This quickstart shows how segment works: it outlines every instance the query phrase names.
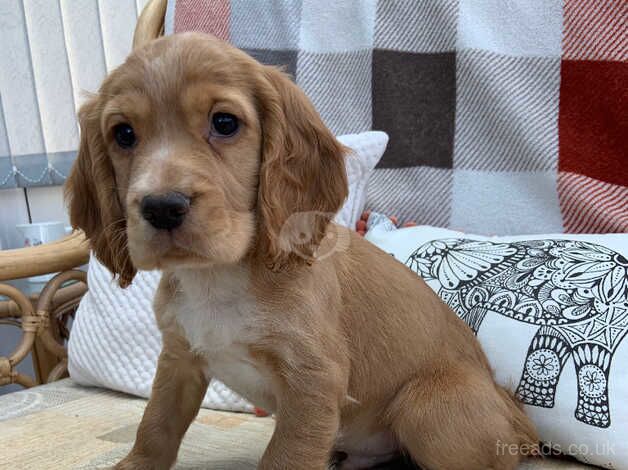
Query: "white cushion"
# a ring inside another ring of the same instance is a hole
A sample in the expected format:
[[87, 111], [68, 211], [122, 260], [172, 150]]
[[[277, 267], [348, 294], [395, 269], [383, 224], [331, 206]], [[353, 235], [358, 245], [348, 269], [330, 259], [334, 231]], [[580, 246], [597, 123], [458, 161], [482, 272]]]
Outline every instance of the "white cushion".
[[[151, 303], [161, 274], [157, 271], [139, 272], [131, 286], [124, 290], [118, 287], [109, 271], [92, 256], [88, 271], [89, 290], [80, 303], [72, 329], [69, 345], [69, 371], [73, 379], [82, 384], [100, 386], [144, 397], [149, 396], [159, 353], [161, 349], [161, 337], [155, 321]], [[349, 227], [354, 226], [364, 207], [368, 178], [386, 148], [388, 137], [384, 132], [365, 132], [360, 134], [340, 136], [338, 140], [353, 151], [346, 156], [347, 175], [349, 182], [349, 196], [336, 218], [336, 222]], [[202, 406], [210, 408], [239, 411], [252, 411], [252, 406], [218, 381], [212, 381]]]
[[545, 235], [498, 237], [485, 237], [426, 226], [396, 229], [384, 217], [371, 217], [366, 238], [418, 273], [475, 331], [494, 369], [498, 382], [513, 391], [525, 405], [525, 410], [536, 424], [542, 440], [584, 462], [615, 469], [628, 469], [628, 338], [628, 234], [592, 235]]
[[336, 223], [353, 229], [364, 209], [367, 193], [367, 185], [374, 168], [382, 157], [388, 142], [388, 135], [380, 131], [370, 131], [357, 134], [351, 134], [338, 137], [339, 141], [353, 151], [347, 155], [345, 162], [349, 186], [349, 195], [343, 206], [334, 219]]

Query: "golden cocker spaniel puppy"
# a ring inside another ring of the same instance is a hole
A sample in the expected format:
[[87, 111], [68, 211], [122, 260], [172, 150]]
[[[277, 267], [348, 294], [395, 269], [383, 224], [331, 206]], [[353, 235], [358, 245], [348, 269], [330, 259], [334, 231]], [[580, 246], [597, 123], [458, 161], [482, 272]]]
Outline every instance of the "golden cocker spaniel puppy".
[[404, 453], [423, 468], [435, 470], [515, 469], [520, 453], [499, 450], [538, 443], [533, 426], [510, 395], [496, 384], [486, 358], [470, 329], [409, 269], [359, 236], [329, 222], [348, 194], [343, 149], [304, 95], [280, 70], [258, 63], [245, 53], [217, 39], [193, 32], [159, 39], [133, 52], [80, 110], [81, 140], [79, 155], [66, 187], [72, 225], [84, 229], [96, 257], [117, 275], [121, 286], [129, 285], [138, 269], [163, 271], [153, 307], [164, 339], [152, 392], [132, 450], [117, 469], [168, 469], [173, 465], [184, 433], [197, 413], [210, 378], [214, 376], [258, 406], [275, 413], [277, 426], [259, 465], [259, 469], [324, 470], [335, 455], [337, 469], [367, 468]]

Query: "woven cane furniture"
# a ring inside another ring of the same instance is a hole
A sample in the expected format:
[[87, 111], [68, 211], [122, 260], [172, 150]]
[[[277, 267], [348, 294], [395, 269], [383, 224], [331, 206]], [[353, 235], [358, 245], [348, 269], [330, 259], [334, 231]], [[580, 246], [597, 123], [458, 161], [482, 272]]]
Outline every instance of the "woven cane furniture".
[[[69, 333], [67, 326], [69, 320], [86, 290], [86, 273], [75, 268], [87, 262], [89, 254], [86, 242], [81, 232], [76, 232], [61, 240], [38, 246], [12, 250], [0, 251], [0, 295], [7, 299], [0, 301], [0, 325], [17, 327], [21, 329], [21, 339], [16, 349], [7, 357], [0, 356], [0, 386], [15, 383], [28, 387], [53, 381], [67, 375], [67, 351], [64, 345]], [[58, 272], [50, 281], [46, 283], [40, 293], [28, 295], [5, 281]], [[36, 377], [30, 377], [18, 372], [16, 367], [28, 357], [29, 351], [33, 359], [33, 367]]]

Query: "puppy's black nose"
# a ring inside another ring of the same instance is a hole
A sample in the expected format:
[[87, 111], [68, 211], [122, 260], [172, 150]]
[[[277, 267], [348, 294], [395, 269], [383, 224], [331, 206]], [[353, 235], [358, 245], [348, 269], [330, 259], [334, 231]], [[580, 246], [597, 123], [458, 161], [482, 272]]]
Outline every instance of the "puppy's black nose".
[[182, 193], [176, 192], [170, 192], [162, 195], [149, 195], [144, 197], [141, 202], [141, 214], [154, 228], [171, 230], [181, 225], [190, 207], [190, 199]]

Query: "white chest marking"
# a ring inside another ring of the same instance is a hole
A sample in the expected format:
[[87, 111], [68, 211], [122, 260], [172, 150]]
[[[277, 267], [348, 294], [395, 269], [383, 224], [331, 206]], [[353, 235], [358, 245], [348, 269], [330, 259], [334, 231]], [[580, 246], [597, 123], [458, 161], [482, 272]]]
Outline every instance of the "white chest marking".
[[217, 379], [256, 405], [273, 412], [275, 404], [270, 385], [270, 378], [262, 364], [256, 363], [250, 354], [248, 346], [254, 343], [259, 336], [256, 326], [258, 317], [257, 303], [249, 291], [249, 273], [243, 267], [232, 267], [210, 270], [182, 270], [176, 273], [181, 285], [181, 291], [172, 305], [172, 313], [183, 330], [193, 350], [204, 356], [208, 363], [207, 376]]

